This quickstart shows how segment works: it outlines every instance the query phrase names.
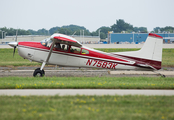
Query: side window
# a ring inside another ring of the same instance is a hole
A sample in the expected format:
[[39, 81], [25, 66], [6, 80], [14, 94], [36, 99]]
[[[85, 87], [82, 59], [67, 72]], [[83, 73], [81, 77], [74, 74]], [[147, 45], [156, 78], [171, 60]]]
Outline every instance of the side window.
[[82, 49], [82, 54], [89, 54], [89, 51], [84, 49]]
[[70, 52], [75, 53], [76, 53], [80, 54], [81, 50], [81, 48], [73, 46], [71, 46], [70, 50]]
[[55, 50], [66, 51], [68, 51], [68, 45], [57, 43], [54, 45]]

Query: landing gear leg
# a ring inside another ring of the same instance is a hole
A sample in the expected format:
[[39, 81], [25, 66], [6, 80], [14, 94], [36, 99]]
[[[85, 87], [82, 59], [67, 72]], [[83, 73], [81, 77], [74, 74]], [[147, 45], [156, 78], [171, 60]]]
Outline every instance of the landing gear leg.
[[45, 73], [43, 69], [46, 63], [48, 63], [49, 60], [53, 49], [54, 47], [55, 42], [53, 39], [53, 42], [47, 57], [46, 59], [47, 60], [43, 62], [41, 68], [37, 68], [34, 72], [33, 75], [34, 77], [39, 76], [37, 77], [42, 77], [46, 74]]

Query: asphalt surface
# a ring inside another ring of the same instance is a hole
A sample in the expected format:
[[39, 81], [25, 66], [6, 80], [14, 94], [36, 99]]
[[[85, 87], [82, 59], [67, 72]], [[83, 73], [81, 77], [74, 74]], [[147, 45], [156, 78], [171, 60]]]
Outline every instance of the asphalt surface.
[[[88, 68], [70, 67], [69, 67], [51, 66], [45, 66], [44, 68], [45, 72], [45, 76], [50, 77], [54, 76], [57, 77], [94, 77], [96, 76], [100, 77], [104, 76], [117, 77], [129, 77], [142, 76], [149, 77], [151, 76], [156, 77], [160, 75], [160, 74], [164, 74], [167, 77], [174, 77], [174, 68], [165, 68], [165, 70], [163, 69], [160, 70], [155, 72], [149, 71], [134, 71], [118, 70], [100, 69]], [[21, 66], [17, 67], [0, 67], [0, 77], [12, 76], [25, 77], [32, 77], [33, 75], [34, 70], [39, 67], [25, 66]]]
[[[50, 70], [46, 69], [45, 72], [45, 76], [48, 77], [54, 77], [52, 76], [59, 77], [94, 77], [96, 76], [100, 77], [104, 76], [117, 77], [136, 77], [140, 76], [149, 77], [157, 77], [161, 75], [161, 74], [166, 76], [167, 77], [174, 77], [174, 71], [159, 71], [155, 72], [147, 71], [111, 71], [103, 69], [99, 70], [85, 69], [76, 69], [54, 70]], [[32, 77], [33, 75], [34, 69], [32, 70], [17, 70], [3, 69], [5, 70], [0, 70], [0, 77], [14, 76], [23, 77]]]

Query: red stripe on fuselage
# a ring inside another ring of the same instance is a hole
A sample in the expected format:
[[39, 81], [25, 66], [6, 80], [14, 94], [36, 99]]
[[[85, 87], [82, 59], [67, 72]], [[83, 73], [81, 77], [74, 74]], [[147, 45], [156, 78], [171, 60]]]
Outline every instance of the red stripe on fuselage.
[[158, 61], [146, 59], [141, 58], [133, 57], [123, 55], [113, 54], [115, 55], [128, 58], [129, 59], [136, 62], [136, 64], [145, 64], [150, 65], [156, 69], [158, 70], [161, 69], [161, 61]]
[[[76, 55], [84, 56], [89, 57], [93, 57], [97, 58], [104, 59], [114, 60], [120, 62], [130, 62], [128, 61], [120, 58], [114, 57], [109, 55], [94, 51], [83, 48], [84, 49], [89, 51], [89, 54], [80, 54], [68, 52], [64, 52], [64, 53], [68, 53]], [[30, 47], [38, 49], [47, 50], [51, 49], [49, 48], [44, 46], [39, 42], [18, 42], [19, 47], [20, 45], [23, 46]], [[52, 52], [57, 51], [59, 50], [52, 50], [54, 51]], [[64, 51], [59, 51], [61, 52], [62, 52]]]

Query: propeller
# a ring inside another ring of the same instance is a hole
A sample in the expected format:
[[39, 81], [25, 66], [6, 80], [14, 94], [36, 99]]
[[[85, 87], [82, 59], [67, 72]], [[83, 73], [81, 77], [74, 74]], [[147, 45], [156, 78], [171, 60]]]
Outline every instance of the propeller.
[[18, 28], [16, 32], [16, 37], [15, 42], [11, 42], [7, 44], [10, 45], [12, 47], [14, 47], [13, 54], [13, 58], [14, 56], [16, 47], [18, 46], [17, 40]]
[[16, 46], [14, 46], [13, 57], [14, 57]]
[[18, 28], [16, 32], [16, 37], [15, 42], [17, 42], [17, 40]]

